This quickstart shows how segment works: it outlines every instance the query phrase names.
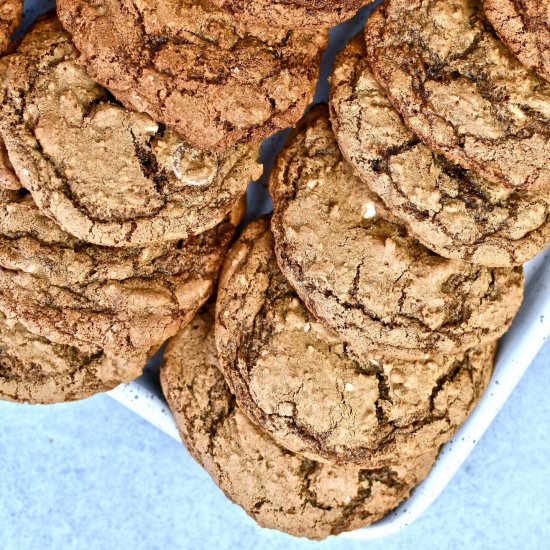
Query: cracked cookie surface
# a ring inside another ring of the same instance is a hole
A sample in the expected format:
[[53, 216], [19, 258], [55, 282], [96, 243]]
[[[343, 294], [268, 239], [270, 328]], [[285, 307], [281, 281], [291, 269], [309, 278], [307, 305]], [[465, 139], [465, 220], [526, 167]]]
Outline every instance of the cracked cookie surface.
[[463, 167], [476, 171], [488, 180], [515, 188], [548, 192], [550, 188], [550, 166], [547, 161], [550, 155], [550, 84], [523, 66], [498, 38], [484, 15], [480, 0], [389, 0], [379, 7], [367, 21], [366, 30], [367, 56], [376, 77], [386, 90], [391, 101], [402, 114], [407, 125], [428, 145]]
[[107, 355], [101, 350], [84, 352], [72, 346], [55, 344], [44, 338], [30, 332], [19, 323], [9, 321], [0, 312], [0, 399], [19, 402], [47, 404], [77, 400], [102, 392], [108, 391], [120, 384], [129, 382], [140, 375], [147, 359], [146, 353], [137, 353], [132, 356]]
[[395, 461], [405, 461], [435, 450], [449, 440], [471, 411], [489, 381], [493, 366], [494, 344], [455, 356], [420, 356], [413, 360], [401, 360], [384, 356], [374, 351], [356, 357], [351, 348], [310, 314], [278, 267], [268, 220], [261, 220], [250, 225], [228, 254], [222, 273], [216, 309], [216, 334], [220, 366], [242, 410], [286, 448], [315, 460], [357, 464], [374, 468], [386, 466]]
[[354, 174], [351, 166], [342, 156], [331, 128], [326, 108], [322, 107], [311, 112], [290, 138], [275, 164], [269, 183], [274, 203], [273, 229], [279, 266], [310, 310], [360, 352], [371, 353], [373, 348], [390, 355], [408, 357], [423, 353], [453, 354], [493, 341], [502, 335], [510, 325], [522, 301], [523, 279], [521, 268], [490, 268], [456, 260], [449, 260], [436, 255], [410, 236], [406, 227], [389, 213], [376, 195]]
[[331, 116], [333, 128], [344, 156], [373, 191], [379, 195], [389, 210], [409, 227], [412, 234], [430, 249], [447, 258], [463, 259], [478, 264], [503, 267], [523, 264], [541, 251], [550, 240], [550, 196], [546, 193], [532, 193], [492, 183], [473, 172], [461, 168], [425, 146], [407, 127], [375, 79], [366, 61], [363, 37], [359, 36], [338, 56], [331, 80]]
[[228, 246], [242, 213], [236, 208], [231, 217], [217, 227], [191, 239], [142, 248], [106, 248], [80, 241], [65, 232], [40, 212], [28, 194], [3, 191], [0, 197], [0, 308], [10, 320], [16, 320], [31, 331], [60, 344], [72, 345], [84, 350], [99, 347], [113, 353], [127, 353], [159, 346], [181, 326], [191, 319], [211, 293]]
[[147, 115], [130, 112], [109, 98], [107, 91], [89, 78], [77, 60], [78, 54], [69, 37], [55, 18], [50, 17], [39, 22], [25, 37], [16, 52], [1, 61], [4, 76], [1, 129], [11, 161], [24, 187], [30, 190], [39, 208], [77, 238], [103, 246], [142, 246], [157, 242], [184, 239], [208, 230], [219, 224], [245, 191], [247, 184], [261, 175], [261, 167], [255, 162], [259, 148], [245, 145], [235, 146], [223, 154], [202, 152], [189, 146], [173, 132], [156, 123]]
[[286, 450], [252, 423], [239, 409], [218, 367], [211, 314], [206, 312], [201, 314], [185, 329], [169, 342], [161, 372], [161, 382], [170, 407], [174, 415], [183, 441], [196, 460], [201, 463], [224, 492], [262, 526], [277, 529], [297, 536], [319, 539], [369, 525], [385, 515], [409, 495], [410, 490], [426, 476], [438, 453], [433, 452], [406, 463], [397, 461], [390, 466], [374, 469], [321, 463], [309, 460]]
[[291, 126], [299, 119], [312, 98], [318, 75], [321, 51], [326, 45], [327, 31], [292, 31], [248, 25], [228, 14], [207, 9], [206, 4], [192, 1], [163, 0], [153, 3], [143, 0], [58, 0], [57, 5], [59, 17], [82, 54], [81, 60], [92, 77], [105, 86], [128, 108], [146, 113], [179, 133], [195, 148], [210, 150], [224, 150], [236, 143], [258, 142], [280, 129]]
[[264, 24], [270, 26], [274, 25], [289, 29], [315, 29], [334, 26], [354, 16], [359, 9], [370, 2], [369, 0], [240, 0], [209, 0], [211, 5], [232, 14], [237, 19], [243, 19], [252, 24]]
[[486, 15], [500, 37], [525, 66], [533, 70], [542, 77], [550, 81], [550, 4], [543, 0], [483, 0]]
[[0, 0], [0, 53], [4, 53], [8, 48], [10, 42], [11, 36], [19, 25], [21, 21], [23, 10], [23, 0]]

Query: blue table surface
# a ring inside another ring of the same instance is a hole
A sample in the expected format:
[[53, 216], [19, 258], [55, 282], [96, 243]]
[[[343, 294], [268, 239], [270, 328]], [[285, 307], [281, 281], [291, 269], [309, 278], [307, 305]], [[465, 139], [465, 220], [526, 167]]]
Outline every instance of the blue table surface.
[[262, 548], [385, 549], [419, 547], [423, 549], [460, 547], [469, 549], [547, 548], [550, 540], [550, 438], [550, 398], [549, 343], [543, 350], [491, 427], [461, 470], [434, 505], [416, 523], [393, 537], [371, 542], [351, 542], [337, 537], [322, 543], [311, 543], [257, 527], [242, 510], [228, 501], [206, 474], [190, 457], [182, 446], [106, 396], [98, 396], [79, 403], [42, 407], [0, 403], [0, 549], [5, 550], [48, 549], [138, 549]]

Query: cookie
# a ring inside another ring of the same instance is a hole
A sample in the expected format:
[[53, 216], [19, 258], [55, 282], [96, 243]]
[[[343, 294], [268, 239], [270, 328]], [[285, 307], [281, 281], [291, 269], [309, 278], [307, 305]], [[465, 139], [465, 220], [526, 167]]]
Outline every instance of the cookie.
[[438, 256], [410, 236], [405, 226], [388, 212], [375, 194], [354, 174], [351, 166], [343, 159], [330, 125], [325, 107], [319, 107], [308, 116], [291, 137], [276, 162], [269, 183], [274, 203], [273, 230], [280, 267], [309, 309], [321, 320], [337, 332], [361, 354], [369, 354], [375, 349], [385, 354], [404, 357], [415, 357], [419, 354], [456, 354], [471, 348], [481, 346], [500, 337], [510, 325], [522, 301], [523, 279], [521, 268], [489, 268]]
[[365, 58], [364, 37], [359, 36], [338, 56], [331, 80], [331, 120], [340, 148], [359, 176], [383, 201], [388, 209], [408, 226], [412, 234], [428, 248], [447, 258], [462, 259], [475, 263], [495, 267], [505, 267], [523, 264], [541, 251], [550, 240], [550, 197], [546, 192], [537, 194], [492, 183], [475, 173], [461, 168], [425, 146], [407, 127], [373, 76]]
[[236, 210], [234, 217], [205, 233], [187, 240], [141, 248], [106, 248], [79, 241], [62, 230], [39, 211], [29, 195], [4, 192], [0, 196], [0, 310], [12, 321], [17, 321], [31, 331], [56, 343], [74, 346], [84, 350], [100, 348], [110, 353], [131, 354], [138, 350], [158, 347], [182, 325], [188, 322], [207, 299], [211, 293], [228, 246], [241, 215]]
[[515, 0], [483, 0], [486, 15], [501, 39], [506, 44], [525, 66], [533, 70], [542, 77], [550, 81], [550, 4], [544, 0], [523, 0], [519, 2]]
[[345, 531], [367, 526], [382, 517], [408, 496], [411, 489], [425, 477], [434, 461], [436, 453], [430, 453], [411, 461], [375, 469], [319, 463], [287, 451], [254, 425], [239, 409], [222, 375], [218, 370], [211, 315], [203, 313], [169, 343], [161, 373], [162, 386], [179, 428], [183, 441], [193, 456], [208, 472], [223, 491], [263, 527], [274, 528], [297, 536], [319, 539]]
[[106, 0], [90, 2], [86, 0], [59, 0], [57, 4], [58, 14], [82, 55], [81, 60], [92, 78], [104, 85], [129, 109], [146, 113], [181, 134], [191, 146], [201, 149], [223, 151], [235, 144], [257, 142], [281, 129], [292, 125], [299, 119], [312, 98], [319, 71], [320, 55], [328, 40], [326, 31], [289, 31], [276, 26], [270, 28], [245, 24], [227, 13], [209, 10], [204, 2], [189, 0], [162, 0], [152, 3], [146, 0]]
[[23, 9], [23, 0], [0, 0], [0, 54], [5, 52], [8, 48], [10, 42], [11, 36], [19, 25], [21, 21]]
[[221, 277], [216, 312], [216, 335], [221, 369], [234, 393], [242, 410], [286, 448], [314, 460], [356, 464], [371, 468], [384, 467], [397, 460], [404, 463], [427, 452], [434, 451], [451, 438], [470, 412], [487, 385], [493, 368], [494, 344], [455, 356], [420, 356], [409, 361], [386, 357], [374, 351], [356, 357], [351, 347], [317, 321], [308, 311], [279, 269], [273, 248], [274, 243], [267, 219], [250, 225], [228, 255]]
[[149, 116], [128, 111], [110, 98], [106, 90], [91, 80], [77, 61], [78, 54], [69, 37], [55, 18], [50, 17], [40, 21], [26, 36], [15, 53], [3, 60], [4, 80], [1, 129], [14, 168], [25, 188], [30, 190], [39, 208], [70, 233], [81, 240], [104, 246], [130, 247], [143, 246], [162, 241], [185, 239], [211, 229], [221, 222], [246, 189], [248, 182], [260, 176], [262, 169], [256, 162], [258, 148], [246, 145], [235, 146], [223, 154], [202, 152], [190, 147], [173, 132], [154, 122]]
[[146, 361], [146, 355], [142, 352], [128, 357], [107, 355], [101, 350], [85, 352], [74, 347], [56, 344], [28, 331], [20, 324], [7, 321], [4, 315], [0, 313], [0, 399], [5, 400], [38, 404], [46, 404], [78, 400], [102, 392], [111, 390], [119, 384], [129, 382], [140, 375]]
[[387, 91], [389, 98], [402, 115], [408, 126], [428, 145], [465, 168], [476, 171], [488, 180], [520, 189], [546, 192], [550, 191], [550, 167], [547, 161], [550, 155], [550, 85], [523, 66], [500, 41], [484, 15], [480, 0], [389, 0], [379, 7], [367, 21], [366, 38], [368, 59], [377, 79]]
[[215, 8], [228, 12], [238, 20], [243, 20], [253, 24], [264, 24], [275, 28], [279, 27], [287, 29], [305, 29], [314, 30], [320, 28], [326, 28], [334, 26], [354, 16], [362, 6], [368, 4], [370, 0], [236, 0], [210, 0], [210, 4]]

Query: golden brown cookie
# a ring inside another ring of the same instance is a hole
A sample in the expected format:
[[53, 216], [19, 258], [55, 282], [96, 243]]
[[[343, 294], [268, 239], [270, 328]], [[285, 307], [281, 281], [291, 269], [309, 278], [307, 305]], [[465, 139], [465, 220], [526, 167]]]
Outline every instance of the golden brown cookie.
[[331, 27], [351, 18], [362, 6], [367, 4], [372, 0], [224, 0], [209, 0], [210, 4], [214, 7], [227, 12], [234, 16], [236, 20], [243, 20], [254, 25], [263, 24], [268, 25], [269, 28], [278, 27], [289, 29], [308, 29], [312, 30]]
[[367, 53], [370, 65], [395, 107], [401, 112], [407, 125], [428, 145], [465, 168], [476, 171], [488, 180], [524, 190], [550, 191], [550, 84], [525, 68], [501, 42], [487, 20], [479, 0], [388, 0], [378, 8], [368, 20], [366, 28]]
[[240, 411], [218, 367], [213, 331], [213, 319], [209, 313], [202, 313], [189, 326], [170, 341], [161, 372], [162, 387], [179, 428], [183, 442], [198, 462], [202, 464], [222, 490], [263, 527], [274, 528], [297, 536], [319, 539], [345, 531], [367, 526], [381, 518], [409, 495], [411, 489], [427, 475], [437, 453], [433, 452], [406, 463], [397, 462], [387, 467], [370, 469], [314, 462], [286, 450], [259, 429]]
[[185, 239], [211, 229], [220, 223], [246, 189], [247, 184], [261, 175], [261, 168], [256, 162], [258, 148], [244, 145], [235, 146], [223, 154], [202, 152], [190, 147], [173, 132], [154, 122], [149, 116], [128, 111], [110, 98], [106, 90], [91, 80], [77, 61], [78, 54], [69, 37], [55, 18], [50, 17], [40, 21], [25, 37], [15, 53], [3, 59], [1, 70], [4, 74], [1, 130], [15, 170], [24, 186], [30, 190], [39, 208], [70, 233], [82, 240], [105, 246], [142, 246], [158, 242]]
[[483, 0], [486, 15], [500, 37], [525, 66], [535, 71], [542, 77], [550, 81], [550, 3], [546, 0]]
[[352, 167], [343, 158], [329, 123], [327, 109], [321, 107], [312, 111], [291, 137], [276, 162], [270, 177], [270, 188], [274, 202], [273, 228], [278, 259], [282, 270], [310, 310], [361, 353], [370, 354], [375, 348], [384, 354], [415, 358], [419, 354], [454, 354], [486, 344], [500, 337], [510, 325], [522, 301], [523, 277], [521, 268], [489, 268], [437, 256], [410, 236], [405, 226], [390, 214], [366, 184], [354, 175]]
[[11, 36], [16, 29], [20, 24], [23, 11], [23, 0], [0, 0], [0, 54], [5, 52], [8, 48]]
[[128, 357], [105, 354], [101, 349], [84, 352], [72, 346], [55, 344], [44, 338], [32, 333], [16, 322], [9, 322], [0, 312], [0, 399], [12, 401], [44, 404], [71, 401], [85, 398], [94, 394], [111, 390], [119, 384], [129, 382], [140, 375], [147, 359], [146, 353], [137, 353]]
[[202, 149], [223, 151], [237, 143], [257, 142], [280, 129], [293, 125], [297, 121], [312, 98], [318, 75], [321, 51], [326, 45], [327, 31], [290, 31], [274, 26], [270, 28], [247, 25], [228, 14], [208, 9], [205, 3], [191, 0], [160, 0], [156, 2], [145, 0], [58, 0], [57, 7], [59, 16], [82, 55], [81, 60], [91, 76], [106, 87], [129, 109], [147, 113], [183, 136], [192, 146]]
[[492, 183], [473, 172], [461, 168], [425, 146], [407, 127], [373, 76], [365, 58], [364, 37], [359, 36], [338, 56], [331, 80], [331, 116], [333, 128], [344, 157], [352, 164], [356, 172], [383, 201], [388, 209], [408, 226], [412, 234], [430, 249], [447, 258], [463, 259], [482, 265], [504, 267], [523, 264], [544, 249], [550, 238], [550, 195], [546, 193], [533, 193]]
[[267, 219], [251, 223], [230, 251], [222, 272], [216, 309], [216, 335], [221, 369], [235, 394], [241, 410], [286, 448], [315, 460], [357, 464], [371, 468], [385, 467], [396, 461], [403, 463], [436, 449], [450, 439], [469, 414], [487, 385], [493, 368], [494, 344], [454, 356], [422, 356], [409, 360], [399, 360], [371, 351], [358, 358], [348, 345], [317, 321], [308, 311], [279, 269], [273, 249], [274, 243]]
[[83, 350], [102, 348], [109, 353], [125, 354], [158, 346], [192, 318], [211, 293], [227, 248], [240, 218], [239, 214], [205, 233], [187, 240], [140, 248], [107, 248], [82, 242], [69, 235], [38, 211], [30, 196], [4, 191], [0, 197], [0, 310], [12, 321], [17, 321], [31, 331], [57, 343], [75, 346]]

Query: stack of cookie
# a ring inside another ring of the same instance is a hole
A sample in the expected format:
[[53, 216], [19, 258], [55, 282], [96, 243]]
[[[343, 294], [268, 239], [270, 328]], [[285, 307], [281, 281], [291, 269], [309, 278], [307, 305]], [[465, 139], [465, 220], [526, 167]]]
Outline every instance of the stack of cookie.
[[487, 385], [492, 372], [496, 343], [509, 327], [523, 299], [522, 264], [538, 254], [550, 240], [550, 173], [547, 168], [550, 103], [549, 85], [527, 69], [498, 40], [478, 0], [427, 1], [388, 0], [371, 15], [366, 28], [337, 58], [332, 77], [330, 106], [315, 106], [293, 132], [269, 176], [274, 215], [251, 223], [230, 250], [222, 270], [216, 302], [169, 342], [160, 377], [185, 445], [227, 495], [262, 525], [315, 539], [371, 524], [394, 508], [428, 473], [442, 444], [448, 441], [472, 411]]
[[140, 375], [147, 359], [169, 337], [192, 318], [211, 293], [226, 250], [242, 215], [241, 198], [249, 181], [262, 173], [256, 162], [257, 146], [237, 145], [225, 153], [216, 154], [192, 149], [182, 138], [144, 114], [129, 111], [115, 101], [106, 90], [90, 78], [77, 60], [78, 52], [56, 18], [50, 15], [36, 24], [12, 53], [2, 59], [2, 110], [1, 131], [7, 154], [0, 168], [7, 188], [0, 194], [0, 296], [2, 355], [0, 394], [5, 399], [45, 403], [81, 398], [108, 389]]
[[[346, 8], [289, 11], [288, 18], [303, 16], [301, 23], [273, 32], [263, 21], [254, 22], [253, 14], [236, 16], [231, 6], [195, 1], [129, 2], [122, 0], [96, 2], [58, 1], [59, 21], [53, 13], [39, 20], [19, 43], [9, 45], [9, 36], [21, 20], [22, 0], [1, 3], [1, 49], [9, 53], [0, 62], [2, 92], [0, 130], [0, 334], [1, 347], [0, 398], [41, 403], [79, 399], [138, 377], [148, 357], [190, 320], [211, 295], [223, 258], [244, 212], [244, 193], [249, 182], [258, 179], [263, 171], [257, 161], [260, 140], [280, 129], [296, 123], [312, 98], [329, 26], [359, 3], [346, 1]], [[327, 15], [326, 25], [315, 25]]]

